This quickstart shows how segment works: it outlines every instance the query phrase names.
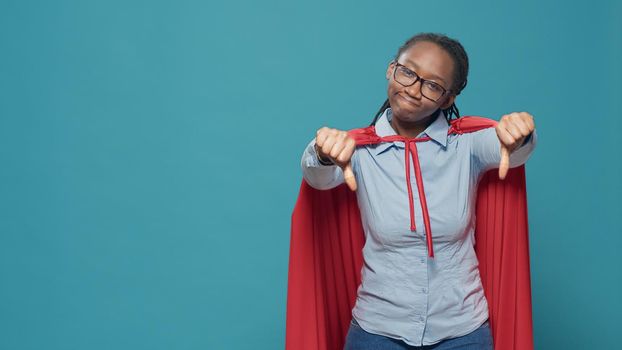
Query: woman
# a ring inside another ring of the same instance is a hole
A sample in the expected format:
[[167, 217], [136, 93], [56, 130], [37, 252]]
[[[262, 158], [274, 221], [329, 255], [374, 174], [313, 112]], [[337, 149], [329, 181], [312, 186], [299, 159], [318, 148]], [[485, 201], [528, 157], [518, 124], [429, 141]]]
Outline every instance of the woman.
[[439, 34], [421, 33], [407, 40], [387, 68], [388, 98], [372, 122], [379, 137], [396, 135], [430, 140], [416, 144], [415, 150], [421, 170], [410, 182], [421, 181], [425, 186], [425, 192], [413, 191], [407, 186], [404, 168], [415, 164], [405, 164], [405, 143], [397, 141], [357, 147], [346, 131], [322, 127], [304, 151], [301, 163], [305, 180], [315, 189], [329, 189], [346, 182], [356, 194], [366, 239], [363, 251], [364, 263], [350, 327], [344, 349], [492, 349], [492, 340], [488, 320], [488, 306], [483, 290], [474, 249], [474, 206], [478, 180], [486, 171], [498, 167], [500, 179], [504, 177], [508, 168], [524, 164], [534, 149], [536, 141], [535, 127], [532, 116], [527, 112], [511, 113], [502, 117], [496, 127], [459, 135], [448, 133], [450, 118], [460, 116], [454, 100], [466, 85], [468, 70], [468, 58], [460, 42]]

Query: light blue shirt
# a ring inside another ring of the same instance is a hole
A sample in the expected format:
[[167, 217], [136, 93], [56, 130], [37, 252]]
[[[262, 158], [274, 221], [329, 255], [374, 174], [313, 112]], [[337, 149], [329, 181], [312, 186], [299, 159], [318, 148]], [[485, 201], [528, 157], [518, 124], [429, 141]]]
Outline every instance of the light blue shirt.
[[[470, 133], [447, 135], [449, 126], [442, 111], [436, 120], [417, 137], [429, 136], [432, 140], [417, 143], [417, 148], [429, 215], [435, 258], [428, 257], [424, 224], [414, 168], [410, 158], [416, 231], [411, 231], [408, 193], [406, 185], [404, 143], [399, 141], [357, 147], [351, 161], [358, 187], [356, 193], [366, 240], [363, 249], [364, 262], [361, 272], [361, 281], [352, 315], [363, 329], [368, 332], [402, 340], [413, 346], [431, 345], [446, 339], [465, 335], [475, 330], [488, 319], [488, 307], [481, 281], [474, 246], [475, 207], [478, 181], [485, 172], [498, 166], [500, 159], [500, 143], [494, 127]], [[304, 179], [313, 187], [319, 189], [330, 189], [344, 182], [342, 169], [337, 166], [321, 166], [316, 157], [313, 138], [304, 151], [301, 161]], [[510, 156], [510, 167], [520, 166], [526, 162], [536, 145], [537, 137], [535, 130]], [[376, 124], [376, 133], [381, 137], [397, 134], [389, 123], [393, 115], [390, 108], [385, 111]]]

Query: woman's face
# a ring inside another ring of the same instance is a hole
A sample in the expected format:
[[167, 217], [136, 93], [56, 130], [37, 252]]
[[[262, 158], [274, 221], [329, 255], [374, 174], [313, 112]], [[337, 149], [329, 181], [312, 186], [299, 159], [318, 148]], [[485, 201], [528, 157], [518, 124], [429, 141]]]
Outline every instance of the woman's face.
[[[422, 96], [420, 90], [421, 84], [420, 80], [411, 86], [406, 87], [394, 80], [395, 63], [391, 63], [387, 69], [386, 76], [388, 80], [388, 97], [392, 110], [393, 116], [406, 123], [420, 121], [431, 115], [439, 108], [444, 109], [450, 107], [456, 97], [449, 92], [442, 96], [439, 101], [435, 102]], [[397, 61], [416, 73], [419, 77], [436, 82], [448, 91], [453, 83], [453, 61], [450, 55], [439, 46], [431, 42], [423, 41], [415, 44], [401, 54]]]

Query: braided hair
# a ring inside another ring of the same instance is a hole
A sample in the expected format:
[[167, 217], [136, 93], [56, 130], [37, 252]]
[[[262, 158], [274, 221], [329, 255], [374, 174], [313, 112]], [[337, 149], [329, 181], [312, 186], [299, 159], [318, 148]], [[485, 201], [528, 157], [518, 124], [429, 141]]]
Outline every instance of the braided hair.
[[[419, 33], [407, 40], [399, 49], [394, 59], [396, 62], [402, 53], [417, 43], [422, 41], [429, 42], [436, 44], [446, 51], [451, 57], [454, 63], [452, 92], [457, 96], [466, 87], [469, 63], [467, 54], [463, 47], [458, 41], [438, 33]], [[459, 118], [460, 114], [456, 105], [454, 103], [446, 109], [442, 109], [448, 122], [453, 119]], [[386, 109], [390, 107], [389, 99], [386, 99], [374, 118], [370, 125], [374, 125]], [[440, 108], [434, 113], [435, 114], [440, 113]]]

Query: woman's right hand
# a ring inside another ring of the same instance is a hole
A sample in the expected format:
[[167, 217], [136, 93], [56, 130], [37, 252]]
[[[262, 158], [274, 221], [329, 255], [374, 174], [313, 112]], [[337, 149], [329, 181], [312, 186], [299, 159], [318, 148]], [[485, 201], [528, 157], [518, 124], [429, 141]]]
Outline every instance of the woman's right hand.
[[357, 185], [350, 161], [354, 152], [356, 145], [354, 138], [349, 137], [347, 131], [338, 130], [326, 127], [322, 127], [316, 131], [315, 150], [321, 158], [330, 158], [334, 163], [342, 168], [344, 176], [344, 179], [348, 187], [353, 191], [357, 190]]

